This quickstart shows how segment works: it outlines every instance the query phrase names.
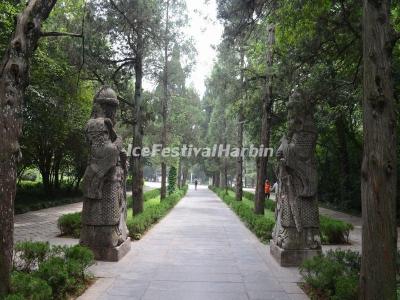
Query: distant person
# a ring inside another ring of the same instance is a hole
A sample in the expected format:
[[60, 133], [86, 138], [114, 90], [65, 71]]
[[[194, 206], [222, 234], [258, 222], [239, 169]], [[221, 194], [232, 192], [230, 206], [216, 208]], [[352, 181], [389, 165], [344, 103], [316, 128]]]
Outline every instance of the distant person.
[[194, 182], [195, 186], [195, 190], [197, 190], [198, 181], [196, 178]]
[[274, 192], [276, 196], [278, 193], [278, 188], [279, 190], [278, 182], [275, 182], [272, 187], [271, 192]]
[[269, 181], [270, 180], [266, 180], [265, 185], [265, 195], [267, 200], [269, 200], [270, 196], [271, 189], [271, 185]]

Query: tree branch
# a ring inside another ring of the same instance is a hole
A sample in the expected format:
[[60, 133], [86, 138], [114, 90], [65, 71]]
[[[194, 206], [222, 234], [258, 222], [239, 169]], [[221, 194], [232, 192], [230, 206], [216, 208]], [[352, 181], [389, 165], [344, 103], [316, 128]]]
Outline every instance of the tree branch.
[[58, 32], [41, 32], [40, 35], [42, 37], [57, 37], [64, 36], [71, 37], [82, 38], [83, 36], [83, 34], [82, 33], [78, 34], [74, 33]]

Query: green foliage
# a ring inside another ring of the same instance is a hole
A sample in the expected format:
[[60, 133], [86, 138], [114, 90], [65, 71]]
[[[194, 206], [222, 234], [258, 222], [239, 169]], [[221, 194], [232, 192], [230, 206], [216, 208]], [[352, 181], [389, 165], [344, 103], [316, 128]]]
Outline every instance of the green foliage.
[[81, 218], [81, 214], [82, 213], [78, 212], [76, 213], [66, 214], [61, 216], [58, 220], [57, 224], [63, 236], [71, 236], [75, 238], [79, 238], [81, 229], [82, 227]]
[[[231, 207], [239, 216], [249, 228], [251, 230], [263, 241], [267, 241], [271, 238], [271, 234], [275, 223], [275, 219], [271, 212], [274, 212], [276, 204], [273, 200], [266, 200], [266, 216], [261, 216], [254, 214], [252, 207], [254, 206], [254, 194], [249, 192], [244, 192], [243, 201], [237, 201], [233, 195], [232, 189], [229, 189], [228, 194], [225, 193], [225, 189], [222, 189], [214, 187], [208, 187], [213, 191]], [[321, 240], [323, 244], [348, 244], [350, 231], [353, 229], [353, 225], [348, 223], [325, 216], [320, 215], [320, 224]]]
[[276, 206], [276, 202], [270, 199], [266, 199], [265, 202], [265, 208], [273, 212], [275, 211]]
[[133, 239], [140, 239], [142, 235], [169, 212], [186, 193], [188, 187], [186, 186], [181, 190], [177, 190], [173, 193], [168, 195], [164, 200], [155, 205], [149, 205], [145, 206], [144, 212], [139, 215], [132, 217], [130, 213], [127, 222], [128, 227], [130, 235]]
[[86, 284], [91, 277], [87, 272], [88, 267], [94, 263], [94, 254], [88, 249], [79, 245], [71, 247], [61, 246], [50, 246], [49, 243], [39, 242], [24, 242], [19, 243], [15, 246], [14, 267], [11, 284], [11, 294], [6, 297], [6, 299], [25, 299], [38, 300], [65, 299], [71, 296], [79, 294], [85, 288]]
[[[151, 199], [158, 198], [156, 197], [160, 196], [160, 188], [156, 188], [158, 189], [153, 189], [149, 191], [143, 193], [144, 200], [145, 202]], [[127, 201], [128, 207], [131, 207], [132, 205], [132, 197], [128, 197]]]
[[232, 209], [241, 219], [247, 226], [261, 241], [266, 242], [270, 240], [272, 236], [272, 231], [275, 223], [274, 218], [270, 215], [260, 216], [262, 215], [256, 215], [250, 206], [243, 201], [237, 201], [234, 196], [230, 194], [226, 194], [224, 189], [217, 188], [213, 187], [208, 187], [213, 191], [226, 203], [232, 208]]
[[174, 193], [176, 189], [177, 177], [177, 172], [176, 167], [172, 166], [173, 167], [170, 167], [168, 175], [168, 194], [170, 194]]
[[357, 252], [338, 250], [334, 251], [330, 250], [325, 254], [313, 258], [304, 262], [300, 268], [300, 272], [307, 287], [311, 288], [313, 294], [321, 294], [330, 299], [339, 300], [354, 300], [358, 298], [358, 286], [361, 263], [361, 258], [359, 253]]
[[158, 189], [155, 189], [148, 191], [144, 193], [144, 201], [149, 201], [147, 200], [153, 199], [159, 196], [160, 196], [160, 188], [156, 188]]
[[353, 225], [339, 220], [336, 220], [326, 216], [320, 215], [320, 226], [322, 242], [325, 244], [344, 244], [349, 243], [349, 237], [350, 231], [354, 229]]
[[71, 188], [71, 186], [66, 186], [62, 185], [57, 191], [54, 191], [50, 194], [45, 191], [42, 182], [37, 182], [21, 181], [17, 186], [17, 190], [15, 202], [15, 213], [18, 214], [26, 213], [26, 212], [48, 208], [57, 206], [65, 204], [75, 203], [81, 201], [80, 196], [82, 195], [81, 191]]
[[48, 260], [40, 265], [37, 272], [37, 276], [47, 282], [54, 292], [54, 298], [59, 299], [64, 295], [74, 292], [77, 284], [76, 278], [69, 273], [74, 266], [74, 264], [70, 262], [66, 262], [63, 258], [57, 257], [53, 257]]
[[[160, 190], [158, 189], [144, 193], [145, 197], [145, 209], [143, 213], [132, 218], [131, 214], [129, 209], [129, 216], [127, 221], [127, 225], [131, 236], [134, 239], [140, 239], [143, 234], [153, 225], [166, 215], [171, 208], [187, 193], [187, 186], [181, 190], [177, 190], [161, 202], [159, 200]], [[74, 213], [70, 214], [66, 214], [60, 217], [58, 221], [58, 226], [62, 234], [62, 235], [71, 236], [78, 238], [82, 227], [81, 220], [81, 213]], [[158, 201], [153, 204], [153, 199]]]
[[13, 272], [11, 278], [11, 295], [6, 296], [5, 300], [15, 300], [19, 299], [32, 300], [47, 300], [52, 299], [52, 290], [45, 280], [43, 280], [32, 274], [25, 273], [19, 272]]
[[29, 241], [24, 241], [26, 242], [16, 243], [14, 250], [15, 254], [14, 261], [14, 269], [18, 271], [29, 273], [33, 271], [37, 266], [47, 259], [50, 252], [50, 245], [48, 242], [44, 243], [33, 242]]

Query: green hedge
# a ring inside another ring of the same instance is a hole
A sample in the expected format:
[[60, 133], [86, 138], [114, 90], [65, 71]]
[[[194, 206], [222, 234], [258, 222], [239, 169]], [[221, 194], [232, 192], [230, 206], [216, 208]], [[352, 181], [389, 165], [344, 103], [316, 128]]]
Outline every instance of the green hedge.
[[79, 238], [81, 229], [82, 228], [81, 217], [81, 212], [76, 212], [78, 213], [72, 213], [63, 215], [58, 219], [58, 223], [57, 224], [62, 236], [71, 236], [75, 238]]
[[94, 254], [88, 249], [79, 245], [71, 247], [61, 246], [50, 246], [49, 243], [39, 242], [24, 242], [16, 244], [15, 248], [13, 272], [11, 279], [11, 293], [3, 299], [8, 300], [30, 299], [35, 300], [68, 299], [75, 298], [83, 292], [91, 281], [92, 277], [87, 271], [88, 267], [94, 263]]
[[331, 250], [326, 253], [305, 261], [300, 268], [300, 272], [305, 284], [305, 290], [307, 290], [311, 299], [353, 300], [358, 299], [359, 277], [361, 262], [361, 258], [358, 252], [338, 250], [334, 251]]
[[[246, 191], [243, 195], [243, 201], [236, 201], [231, 188], [227, 196], [224, 189], [213, 187], [208, 187], [212, 190], [232, 208], [240, 217], [249, 228], [251, 230], [259, 237], [261, 241], [266, 241], [271, 238], [271, 235], [275, 222], [274, 216], [269, 213], [275, 211], [275, 202], [271, 200], [266, 201], [266, 216], [255, 215], [253, 210], [254, 194]], [[320, 215], [320, 222], [321, 240], [323, 244], [347, 244], [349, 241], [349, 236], [350, 232], [353, 228], [353, 225], [348, 223], [325, 216]], [[273, 205], [268, 203], [273, 202]], [[251, 202], [251, 206], [250, 204], [246, 202]]]
[[[152, 190], [144, 193], [145, 203], [145, 207], [144, 212], [132, 218], [132, 210], [129, 208], [127, 224], [130, 234], [133, 239], [140, 239], [141, 235], [145, 232], [155, 223], [167, 214], [167, 213], [186, 193], [188, 188], [186, 185], [183, 189], [177, 190], [172, 194], [167, 197], [163, 201], [159, 201], [160, 189]], [[58, 226], [63, 236], [71, 236], [77, 238], [79, 238], [82, 226], [81, 221], [81, 212], [76, 213], [66, 214], [58, 218]], [[130, 197], [127, 202], [132, 204], [132, 198]]]
[[[275, 211], [276, 203], [276, 202], [270, 199], [266, 199], [265, 202], [265, 208], [272, 211]], [[255, 194], [251, 192], [247, 191], [243, 191], [243, 197], [249, 200], [254, 202], [255, 196]], [[232, 191], [234, 191], [233, 188]]]
[[350, 231], [354, 229], [354, 225], [338, 220], [322, 215], [320, 215], [320, 222], [321, 240], [323, 244], [345, 244], [349, 243], [349, 237]]
[[132, 217], [131, 212], [128, 217], [127, 224], [131, 237], [136, 240], [140, 239], [143, 234], [153, 225], [166, 215], [177, 203], [180, 199], [184, 197], [187, 192], [188, 186], [185, 186], [182, 190], [177, 190], [173, 193], [167, 196], [165, 199], [154, 205], [150, 205], [145, 208], [144, 212], [136, 216]]
[[224, 189], [217, 188], [213, 187], [208, 187], [213, 191], [226, 203], [232, 208], [232, 209], [241, 219], [247, 226], [261, 241], [266, 242], [270, 240], [273, 228], [275, 223], [272, 214], [262, 215], [256, 215], [252, 209], [249, 205], [245, 203], [245, 199], [242, 201], [237, 201], [234, 196], [230, 193], [226, 194]]
[[81, 201], [81, 197], [82, 195], [81, 191], [75, 189], [70, 186], [62, 186], [59, 190], [55, 191], [48, 195], [44, 190], [43, 184], [39, 182], [34, 182], [22, 181], [17, 185], [17, 189], [15, 201], [15, 213], [20, 214], [25, 213], [30, 211], [39, 210], [52, 207], [79, 202]]
[[[144, 201], [145, 202], [151, 199], [158, 198], [156, 197], [160, 196], [160, 188], [156, 188], [158, 189], [153, 189], [149, 191], [143, 193]], [[127, 201], [128, 203], [128, 207], [131, 207], [132, 205], [132, 197], [128, 197]]]

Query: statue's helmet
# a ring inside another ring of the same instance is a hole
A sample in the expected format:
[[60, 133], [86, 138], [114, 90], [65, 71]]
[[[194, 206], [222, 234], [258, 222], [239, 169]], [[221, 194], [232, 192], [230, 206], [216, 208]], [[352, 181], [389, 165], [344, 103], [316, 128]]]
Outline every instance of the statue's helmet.
[[92, 118], [110, 118], [115, 125], [115, 118], [117, 110], [119, 103], [116, 92], [108, 86], [102, 86], [96, 94], [94, 98], [93, 105]]
[[94, 101], [96, 103], [102, 105], [118, 106], [119, 104], [118, 98], [116, 93], [113, 89], [108, 86], [102, 86], [95, 96]]

